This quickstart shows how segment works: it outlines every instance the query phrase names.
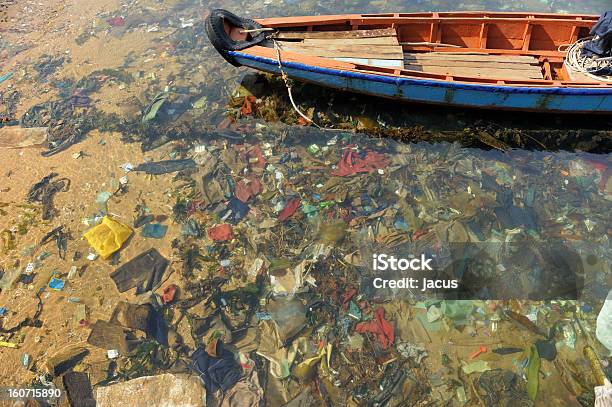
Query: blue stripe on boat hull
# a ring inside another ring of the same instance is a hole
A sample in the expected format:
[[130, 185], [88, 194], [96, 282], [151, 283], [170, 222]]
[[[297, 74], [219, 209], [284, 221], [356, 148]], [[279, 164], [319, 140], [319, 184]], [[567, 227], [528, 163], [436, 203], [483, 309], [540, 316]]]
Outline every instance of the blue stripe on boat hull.
[[[323, 68], [290, 62], [283, 62], [283, 70], [292, 78], [338, 89], [413, 102], [440, 104], [471, 107], [549, 112], [582, 113], [612, 113], [612, 89], [580, 88], [566, 88], [544, 87], [540, 88], [486, 85], [475, 85], [423, 79], [401, 78]], [[235, 51], [229, 52], [240, 64], [271, 73], [279, 73], [278, 64], [276, 60], [249, 55]]]

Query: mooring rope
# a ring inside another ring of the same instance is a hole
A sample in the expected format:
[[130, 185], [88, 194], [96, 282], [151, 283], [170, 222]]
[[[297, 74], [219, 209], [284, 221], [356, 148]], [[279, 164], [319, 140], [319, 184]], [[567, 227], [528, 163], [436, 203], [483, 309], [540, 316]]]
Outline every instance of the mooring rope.
[[[569, 70], [581, 73], [595, 80], [605, 82], [612, 82], [612, 77], [602, 74], [607, 70], [612, 70], [612, 57], [604, 57], [598, 58], [582, 56], [582, 50], [585, 43], [592, 39], [592, 37], [588, 37], [579, 40], [568, 46], [565, 64]], [[565, 45], [560, 45], [559, 52]]]
[[277, 57], [277, 61], [281, 76], [286, 86], [291, 103], [294, 109], [303, 119], [321, 129], [321, 127], [303, 113], [297, 106], [293, 98], [291, 85], [290, 85], [288, 77], [282, 66], [280, 52], [280, 48], [277, 42], [274, 38], [271, 38], [272, 42], [273, 42]]

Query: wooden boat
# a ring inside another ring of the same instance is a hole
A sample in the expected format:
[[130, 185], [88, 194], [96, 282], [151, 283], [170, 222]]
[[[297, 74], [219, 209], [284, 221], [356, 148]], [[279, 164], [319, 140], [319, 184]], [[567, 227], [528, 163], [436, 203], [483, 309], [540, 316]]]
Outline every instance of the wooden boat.
[[412, 102], [480, 108], [569, 113], [612, 113], [612, 82], [600, 80], [580, 72], [573, 72], [564, 64], [567, 52], [563, 48], [587, 36], [599, 17], [592, 15], [575, 15], [493, 12], [450, 12], [336, 15], [245, 20], [223, 10], [214, 10], [208, 18], [206, 27], [208, 36], [215, 47], [229, 62], [276, 74], [283, 73], [294, 79], [343, 90]]

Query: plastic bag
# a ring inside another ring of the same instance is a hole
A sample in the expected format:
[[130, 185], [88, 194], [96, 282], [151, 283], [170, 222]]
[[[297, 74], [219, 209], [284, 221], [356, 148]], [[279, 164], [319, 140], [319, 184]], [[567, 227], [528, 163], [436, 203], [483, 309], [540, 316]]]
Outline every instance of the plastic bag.
[[608, 350], [612, 352], [612, 290], [610, 290], [608, 294], [600, 312], [598, 315], [596, 325], [596, 336], [600, 343], [604, 345]]
[[595, 402], [594, 407], [608, 407], [612, 406], [612, 384], [605, 378], [605, 385], [601, 386], [597, 386], [594, 388], [595, 396]]
[[100, 224], [96, 225], [85, 233], [84, 236], [90, 245], [104, 260], [120, 249], [123, 244], [129, 238], [132, 233], [132, 229], [128, 226], [116, 221], [106, 215]]

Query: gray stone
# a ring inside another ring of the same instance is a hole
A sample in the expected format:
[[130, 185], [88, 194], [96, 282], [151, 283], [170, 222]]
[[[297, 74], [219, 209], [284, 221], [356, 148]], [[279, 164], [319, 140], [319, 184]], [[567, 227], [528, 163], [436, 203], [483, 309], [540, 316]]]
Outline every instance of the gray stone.
[[96, 389], [96, 401], [98, 407], [205, 407], [206, 393], [202, 382], [195, 376], [167, 374], [152, 376], [146, 376]]

